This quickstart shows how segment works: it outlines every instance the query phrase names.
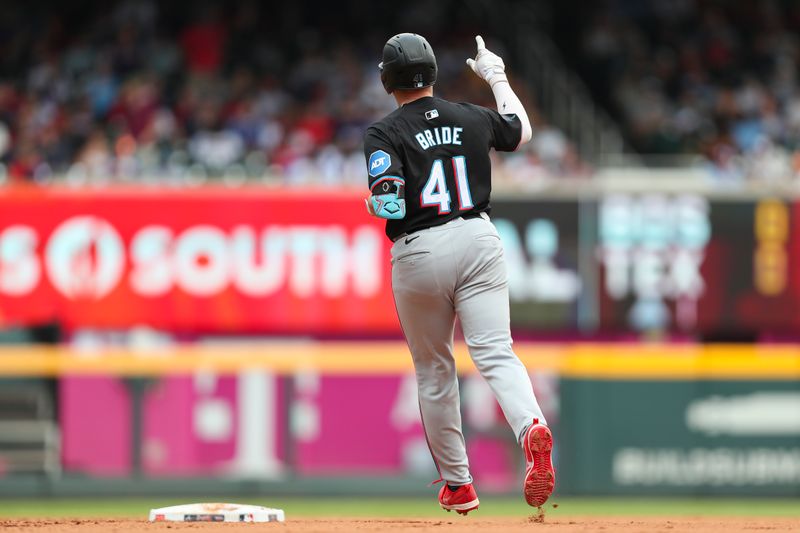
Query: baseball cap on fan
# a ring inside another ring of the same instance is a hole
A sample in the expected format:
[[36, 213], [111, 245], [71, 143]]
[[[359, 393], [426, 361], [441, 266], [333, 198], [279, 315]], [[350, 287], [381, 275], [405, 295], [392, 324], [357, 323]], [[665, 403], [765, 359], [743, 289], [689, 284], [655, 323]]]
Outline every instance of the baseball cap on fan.
[[436, 81], [438, 69], [433, 49], [425, 38], [419, 35], [411, 33], [401, 33], [390, 38], [384, 46], [382, 60], [378, 67], [381, 73], [381, 80], [387, 93], [391, 93], [397, 89], [417, 89], [433, 85]]

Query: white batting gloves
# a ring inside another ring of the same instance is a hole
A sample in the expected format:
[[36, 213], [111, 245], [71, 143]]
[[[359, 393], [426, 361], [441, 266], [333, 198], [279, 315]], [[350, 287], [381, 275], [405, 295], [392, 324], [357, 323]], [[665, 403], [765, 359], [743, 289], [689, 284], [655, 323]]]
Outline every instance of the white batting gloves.
[[507, 80], [503, 59], [485, 48], [485, 45], [482, 37], [478, 35], [475, 38], [477, 46], [477, 54], [475, 59], [469, 58], [465, 61], [468, 65], [478, 76], [486, 81], [492, 87], [497, 83]]

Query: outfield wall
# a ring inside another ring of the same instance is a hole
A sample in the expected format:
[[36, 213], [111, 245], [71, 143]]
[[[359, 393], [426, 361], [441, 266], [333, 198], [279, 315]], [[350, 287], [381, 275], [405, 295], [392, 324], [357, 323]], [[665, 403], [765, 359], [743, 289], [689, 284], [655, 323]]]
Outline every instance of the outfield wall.
[[[297, 342], [242, 345], [194, 345], [142, 352], [103, 350], [81, 352], [60, 348], [19, 347], [0, 350], [0, 376], [57, 378], [63, 478], [54, 485], [79, 477], [128, 483], [164, 479], [185, 479], [268, 482], [275, 491], [304, 479], [365, 478], [383, 486], [436, 479], [419, 422], [413, 373], [403, 342]], [[534, 387], [556, 435], [559, 491], [564, 494], [763, 494], [800, 495], [800, 346], [633, 344], [516, 344], [515, 349], [530, 370]], [[518, 451], [486, 384], [476, 375], [463, 344], [457, 347], [465, 428], [474, 475], [486, 492], [516, 491], [521, 467]]]

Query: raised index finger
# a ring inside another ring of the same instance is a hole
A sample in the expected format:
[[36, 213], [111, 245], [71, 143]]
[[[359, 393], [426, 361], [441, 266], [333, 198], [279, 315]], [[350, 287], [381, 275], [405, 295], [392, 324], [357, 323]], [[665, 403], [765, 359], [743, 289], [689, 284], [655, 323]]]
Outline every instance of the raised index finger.
[[477, 50], [480, 52], [480, 51], [485, 50], [485, 44], [483, 38], [479, 35], [478, 34], [475, 38], [477, 46]]

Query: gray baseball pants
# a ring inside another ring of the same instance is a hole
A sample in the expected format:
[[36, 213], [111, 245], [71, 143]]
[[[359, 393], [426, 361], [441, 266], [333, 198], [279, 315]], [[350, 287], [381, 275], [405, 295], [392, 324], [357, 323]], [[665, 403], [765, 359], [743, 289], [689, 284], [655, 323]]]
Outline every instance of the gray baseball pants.
[[494, 225], [484, 216], [476, 218], [458, 219], [399, 238], [392, 247], [392, 285], [398, 315], [414, 361], [422, 420], [432, 455], [442, 478], [449, 484], [458, 485], [471, 482], [464, 438], [462, 433], [458, 382], [453, 353], [454, 320], [458, 317], [472, 360], [493, 391], [517, 440], [534, 418], [546, 423], [534, 394], [527, 370], [512, 350], [507, 274], [501, 241]]

